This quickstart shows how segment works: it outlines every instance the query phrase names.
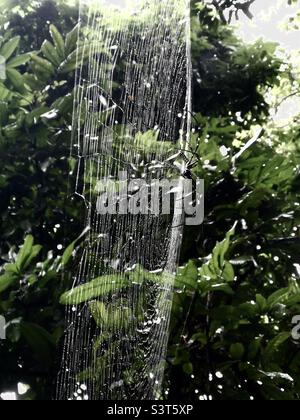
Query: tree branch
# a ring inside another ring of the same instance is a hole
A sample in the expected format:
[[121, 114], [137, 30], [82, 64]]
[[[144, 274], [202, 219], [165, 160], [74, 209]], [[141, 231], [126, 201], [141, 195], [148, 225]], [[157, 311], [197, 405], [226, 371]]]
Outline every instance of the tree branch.
[[281, 99], [281, 101], [277, 104], [275, 109], [277, 113], [281, 105], [287, 100], [293, 97], [294, 96], [300, 95], [300, 90], [296, 90], [298, 91], [293, 92]]
[[250, 10], [250, 6], [254, 3], [255, 0], [248, 0], [247, 2], [243, 3], [237, 3], [235, 6], [237, 10], [241, 10], [249, 19], [253, 19], [254, 15], [252, 14]]
[[[242, 1], [233, 3], [229, 1], [225, 1], [221, 2], [217, 0], [212, 0], [211, 3], [216, 9], [218, 11], [220, 18], [222, 22], [227, 24], [231, 22], [233, 14], [235, 14], [237, 21], [238, 19], [238, 15], [239, 11], [242, 11], [249, 19], [253, 19], [253, 15], [250, 10], [251, 5], [253, 4], [255, 0], [250, 0], [246, 1], [240, 0]], [[229, 9], [229, 19], [227, 20], [224, 13], [224, 12]]]

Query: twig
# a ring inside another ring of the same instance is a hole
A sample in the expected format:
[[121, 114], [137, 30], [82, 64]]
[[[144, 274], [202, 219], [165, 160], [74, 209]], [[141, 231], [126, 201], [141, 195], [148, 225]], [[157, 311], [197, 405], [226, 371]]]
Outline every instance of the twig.
[[299, 95], [300, 95], [300, 90], [298, 90], [296, 91], [291, 93], [285, 97], [277, 104], [275, 110], [277, 114], [278, 111], [280, 106], [287, 100], [294, 96]]
[[239, 159], [244, 152], [249, 149], [252, 145], [258, 141], [260, 137], [264, 134], [264, 130], [262, 127], [253, 138], [248, 141], [245, 145], [232, 159], [234, 166], [237, 159]]

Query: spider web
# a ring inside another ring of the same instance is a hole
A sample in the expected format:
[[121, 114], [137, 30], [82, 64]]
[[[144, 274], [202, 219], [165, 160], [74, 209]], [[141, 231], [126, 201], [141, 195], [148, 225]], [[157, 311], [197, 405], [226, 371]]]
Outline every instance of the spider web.
[[108, 193], [109, 184], [113, 189], [121, 171], [126, 172], [128, 180], [143, 178], [150, 186], [153, 180], [179, 176], [163, 166], [163, 162], [179, 148], [185, 149], [189, 140], [191, 91], [189, 2], [185, 0], [141, 0], [118, 6], [114, 4], [97, 6], [89, 2], [87, 20], [82, 9], [88, 6], [81, 2], [79, 35], [73, 123], [72, 154], [78, 162], [75, 193], [83, 199], [86, 205], [84, 245], [67, 308], [65, 341], [57, 387], [56, 399], [135, 400], [162, 398], [162, 384], [165, 365], [174, 280], [177, 267], [182, 236], [183, 215], [176, 215], [176, 203], [173, 215], [134, 215], [130, 214], [104, 215], [97, 212], [98, 190]]

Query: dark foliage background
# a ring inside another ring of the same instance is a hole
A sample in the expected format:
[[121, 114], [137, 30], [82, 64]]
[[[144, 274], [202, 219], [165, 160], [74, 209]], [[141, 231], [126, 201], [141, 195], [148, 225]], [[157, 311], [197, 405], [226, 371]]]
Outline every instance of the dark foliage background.
[[[244, 45], [235, 35], [228, 21], [240, 13], [250, 13], [251, 2], [228, 2], [193, 2], [192, 18], [195, 130], [193, 140], [201, 158], [194, 172], [206, 180], [206, 217], [203, 226], [186, 230], [175, 294], [164, 396], [179, 400], [188, 399], [266, 400], [299, 399], [300, 389], [299, 377], [300, 357], [299, 346], [291, 340], [292, 317], [300, 313], [300, 287], [295, 265], [299, 262], [299, 122], [297, 117], [289, 127], [277, 128], [269, 118], [270, 107], [265, 94], [275, 87], [281, 99], [298, 89], [299, 80], [289, 64], [277, 55], [275, 44], [258, 41], [255, 45]], [[8, 320], [7, 341], [0, 341], [0, 392], [17, 391], [18, 382], [28, 385], [28, 391], [18, 398], [27, 399], [51, 399], [58, 364], [57, 359], [64, 327], [64, 308], [59, 303], [60, 295], [70, 287], [76, 261], [73, 257], [74, 241], [82, 231], [83, 204], [72, 195], [72, 175], [75, 163], [69, 156], [74, 79], [78, 5], [59, 0], [46, 0], [42, 2], [1, 0], [2, 12], [0, 19], [0, 52], [7, 60], [7, 78], [0, 81], [0, 266], [0, 313]], [[233, 159], [251, 137], [251, 130], [258, 125], [263, 128], [259, 139], [237, 159]]]

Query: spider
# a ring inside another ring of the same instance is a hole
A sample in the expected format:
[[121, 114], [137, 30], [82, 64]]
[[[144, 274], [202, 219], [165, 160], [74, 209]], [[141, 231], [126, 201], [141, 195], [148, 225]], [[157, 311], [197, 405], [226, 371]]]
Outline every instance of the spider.
[[[177, 168], [180, 172], [181, 176], [186, 179], [194, 179], [194, 175], [192, 171], [198, 164], [200, 158], [196, 150], [180, 150], [177, 154], [172, 156], [166, 160], [167, 163], [172, 161], [172, 166]], [[187, 156], [188, 153], [192, 155], [190, 159]], [[176, 159], [182, 159], [183, 163], [183, 164]]]
[[[196, 150], [185, 150], [181, 149], [175, 154], [168, 158], [163, 162], [151, 162], [147, 163], [143, 161], [140, 167], [138, 163], [133, 163], [127, 162], [120, 157], [116, 157], [112, 155], [106, 156], [102, 153], [95, 153], [91, 155], [85, 155], [84, 158], [95, 160], [99, 163], [99, 159], [103, 159], [103, 161], [107, 161], [116, 162], [118, 166], [120, 164], [136, 174], [141, 170], [160, 170], [164, 168], [176, 169], [180, 174], [183, 178], [192, 180], [196, 178], [195, 177], [192, 170], [197, 166], [200, 159], [199, 155]], [[189, 153], [191, 156], [189, 159], [187, 156]]]

